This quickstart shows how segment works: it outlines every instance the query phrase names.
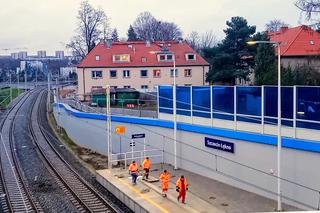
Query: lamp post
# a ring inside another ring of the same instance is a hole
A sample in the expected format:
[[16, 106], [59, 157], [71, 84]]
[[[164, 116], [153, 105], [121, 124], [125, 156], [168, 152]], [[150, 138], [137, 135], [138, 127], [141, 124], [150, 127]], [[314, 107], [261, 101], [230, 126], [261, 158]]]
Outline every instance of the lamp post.
[[278, 57], [278, 87], [277, 85], [278, 93], [278, 110], [277, 108], [278, 113], [277, 130], [278, 128], [277, 135], [277, 210], [280, 211], [282, 210], [281, 195], [281, 151], [282, 147], [281, 128], [281, 63], [280, 58], [281, 60], [281, 55], [280, 42], [270, 41], [248, 41], [247, 43], [248, 45], [263, 44], [271, 44], [276, 46], [277, 47]]
[[175, 55], [173, 52], [167, 51], [152, 51], [149, 53], [154, 54], [170, 54], [172, 55], [173, 69], [173, 112], [174, 130], [173, 136], [174, 138], [174, 169], [176, 170], [178, 169], [177, 162], [177, 124], [176, 107], [176, 64]]
[[112, 138], [111, 131], [111, 111], [110, 106], [111, 108], [110, 90], [110, 85], [107, 85], [106, 88], [106, 106], [107, 124], [107, 151], [108, 165], [108, 169], [111, 169], [111, 163], [112, 157], [111, 159], [112, 151], [112, 147], [111, 136]]

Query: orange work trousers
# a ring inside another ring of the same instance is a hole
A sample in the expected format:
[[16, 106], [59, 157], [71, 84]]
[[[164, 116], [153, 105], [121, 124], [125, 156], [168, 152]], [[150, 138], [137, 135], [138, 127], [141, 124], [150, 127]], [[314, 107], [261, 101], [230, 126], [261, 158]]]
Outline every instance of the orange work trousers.
[[186, 190], [180, 190], [178, 198], [178, 202], [180, 199], [181, 197], [182, 199], [182, 203], [185, 203], [186, 194]]
[[162, 182], [162, 191], [168, 191], [169, 186], [169, 182]]

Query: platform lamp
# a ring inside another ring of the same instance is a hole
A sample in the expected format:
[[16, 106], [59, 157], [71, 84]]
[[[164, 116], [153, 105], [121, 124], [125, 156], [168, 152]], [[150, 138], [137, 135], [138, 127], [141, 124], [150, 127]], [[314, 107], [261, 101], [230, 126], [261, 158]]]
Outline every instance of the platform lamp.
[[172, 52], [164, 50], [165, 51], [152, 51], [148, 53], [153, 54], [168, 54], [172, 55], [173, 69], [173, 111], [174, 129], [174, 169], [176, 170], [178, 169], [177, 162], [177, 124], [176, 107], [176, 63], [175, 54]]
[[281, 151], [282, 147], [281, 128], [281, 60], [281, 51], [280, 44], [282, 43], [275, 41], [248, 41], [247, 43], [248, 45], [265, 44], [271, 44], [277, 47], [278, 61], [278, 83], [277, 87], [278, 91], [278, 109], [277, 107], [278, 115], [278, 120], [277, 125], [278, 129], [277, 136], [277, 210], [280, 211], [282, 210], [281, 195]]

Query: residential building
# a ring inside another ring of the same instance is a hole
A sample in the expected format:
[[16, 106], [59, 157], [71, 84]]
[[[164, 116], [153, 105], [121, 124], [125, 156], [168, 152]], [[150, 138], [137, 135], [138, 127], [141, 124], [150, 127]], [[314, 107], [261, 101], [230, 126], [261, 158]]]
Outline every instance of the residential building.
[[55, 51], [55, 57], [60, 59], [64, 59], [64, 51]]
[[11, 53], [11, 58], [14, 59], [26, 59], [27, 57], [27, 52], [25, 51], [21, 51], [16, 53]]
[[174, 72], [173, 65], [175, 60], [176, 64], [176, 82], [178, 86], [191, 85], [206, 85], [205, 78], [209, 68], [209, 63], [204, 60], [196, 51], [191, 48], [187, 42], [183, 41], [153, 42], [115, 42], [113, 43], [109, 42], [101, 42], [82, 60], [77, 69], [78, 81], [78, 92], [79, 98], [83, 100], [86, 96], [90, 96], [92, 90], [98, 88], [106, 88], [106, 85], [119, 88], [134, 88], [141, 91], [155, 91], [158, 85], [172, 85]]
[[294, 28], [282, 27], [278, 32], [270, 33], [269, 32], [270, 40], [273, 41], [281, 42], [280, 49], [281, 47], [281, 61], [283, 66], [286, 67], [290, 66], [295, 67], [300, 65], [307, 64], [319, 70], [320, 70], [320, 33], [317, 32], [310, 27], [306, 26], [299, 26]]
[[40, 58], [45, 58], [46, 56], [46, 51], [42, 50], [38, 51], [37, 52], [37, 56]]
[[60, 67], [60, 74], [59, 72], [60, 77], [67, 77], [70, 75], [68, 74], [76, 73], [77, 68], [74, 66], [69, 66], [67, 67]]

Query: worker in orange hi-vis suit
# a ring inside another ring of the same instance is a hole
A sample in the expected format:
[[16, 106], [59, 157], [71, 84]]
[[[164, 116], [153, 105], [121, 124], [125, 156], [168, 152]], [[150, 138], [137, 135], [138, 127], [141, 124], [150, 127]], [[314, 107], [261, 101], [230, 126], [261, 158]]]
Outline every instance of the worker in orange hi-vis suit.
[[136, 181], [138, 176], [139, 170], [138, 171], [139, 166], [138, 168], [138, 163], [134, 161], [133, 160], [129, 167], [129, 172], [132, 178], [132, 184], [135, 185], [136, 183]]
[[142, 168], [144, 171], [143, 179], [148, 179], [150, 170], [151, 168], [151, 159], [150, 161], [149, 157], [146, 157], [143, 162], [142, 164]]
[[181, 176], [177, 181], [176, 184], [176, 191], [180, 193], [179, 194], [177, 198], [178, 202], [179, 201], [181, 197], [182, 199], [182, 203], [185, 203], [186, 193], [186, 192], [188, 189], [187, 179], [182, 175]]
[[170, 173], [166, 170], [163, 170], [165, 171], [161, 174], [159, 179], [161, 180], [162, 184], [162, 189], [163, 195], [164, 197], [168, 196], [165, 194], [168, 192], [169, 186], [170, 181], [171, 177]]

